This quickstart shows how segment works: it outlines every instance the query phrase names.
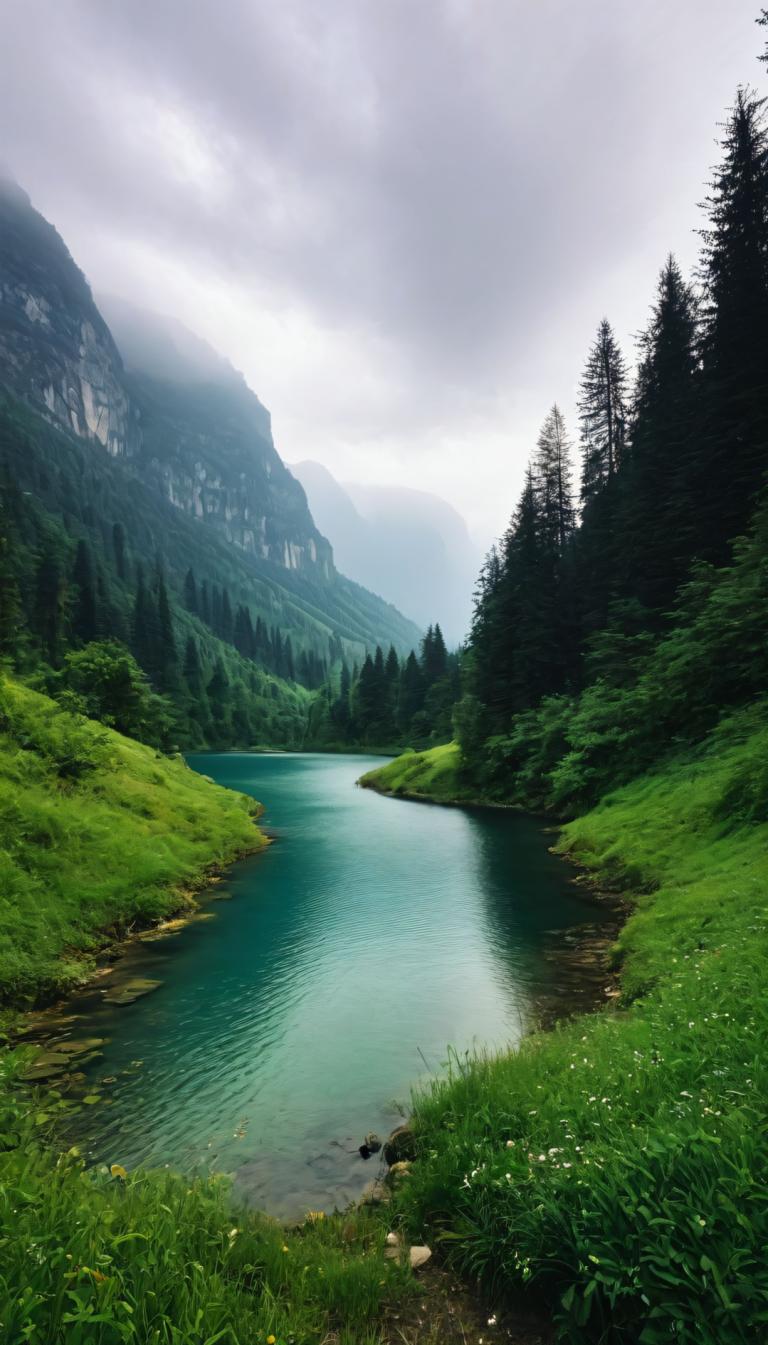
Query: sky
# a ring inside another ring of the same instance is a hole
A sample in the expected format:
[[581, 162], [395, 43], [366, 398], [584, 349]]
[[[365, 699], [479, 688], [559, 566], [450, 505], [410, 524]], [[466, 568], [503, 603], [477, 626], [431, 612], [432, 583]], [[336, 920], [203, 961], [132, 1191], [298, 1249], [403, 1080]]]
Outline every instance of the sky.
[[707, 179], [718, 158], [718, 125], [740, 82], [766, 86], [757, 3], [743, 0], [273, 0], [3, 0], [0, 93], [4, 161], [41, 212], [56, 225], [93, 287], [178, 318], [232, 360], [271, 411], [277, 447], [286, 462], [315, 458], [343, 480], [411, 486], [439, 494], [461, 511], [482, 547], [504, 530], [540, 426], [553, 401], [560, 403], [575, 440], [577, 382], [599, 319], [607, 314], [630, 358], [665, 256], [672, 249], [688, 272], [695, 266]]

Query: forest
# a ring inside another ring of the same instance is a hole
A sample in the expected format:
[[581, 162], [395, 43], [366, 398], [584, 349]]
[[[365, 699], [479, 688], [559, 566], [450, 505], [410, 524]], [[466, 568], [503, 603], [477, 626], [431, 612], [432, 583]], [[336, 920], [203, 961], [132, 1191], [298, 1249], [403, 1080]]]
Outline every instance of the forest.
[[472, 628], [462, 659], [462, 694], [453, 714], [465, 785], [488, 794], [572, 814], [645, 769], [667, 751], [698, 741], [724, 716], [762, 699], [768, 679], [766, 633], [768, 506], [764, 492], [768, 433], [768, 149], [763, 98], [741, 88], [723, 131], [722, 156], [709, 187], [697, 277], [688, 282], [672, 255], [662, 266], [646, 329], [640, 335], [635, 380], [608, 320], [601, 320], [579, 384], [579, 479], [566, 425], [557, 404], [544, 420], [517, 507], [500, 545], [491, 550], [479, 579]]

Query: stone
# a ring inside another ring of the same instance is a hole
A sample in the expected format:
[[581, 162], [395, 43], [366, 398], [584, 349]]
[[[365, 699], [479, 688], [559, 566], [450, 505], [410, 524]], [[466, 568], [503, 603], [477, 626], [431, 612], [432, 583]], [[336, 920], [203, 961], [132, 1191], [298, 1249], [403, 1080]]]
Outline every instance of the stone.
[[392, 1198], [391, 1193], [385, 1185], [379, 1180], [374, 1180], [366, 1185], [361, 1195], [359, 1202], [360, 1206], [376, 1205], [389, 1203]]
[[424, 1244], [419, 1246], [412, 1246], [409, 1251], [409, 1259], [412, 1270], [417, 1270], [424, 1266], [431, 1259], [432, 1253], [430, 1248]]
[[405, 1160], [409, 1161], [416, 1158], [416, 1146], [414, 1133], [409, 1125], [404, 1124], [392, 1131], [383, 1148], [384, 1159], [390, 1167], [396, 1163]]
[[81, 1055], [95, 1050], [104, 1045], [106, 1039], [94, 1037], [93, 1038], [73, 1039], [57, 1042], [54, 1048], [55, 1052], [73, 1056]]
[[405, 1159], [391, 1165], [388, 1176], [393, 1183], [397, 1183], [407, 1178], [411, 1177], [411, 1163]]
[[104, 1002], [121, 1006], [133, 1003], [136, 999], [153, 991], [161, 985], [160, 981], [146, 978], [134, 977], [112, 986], [104, 995]]

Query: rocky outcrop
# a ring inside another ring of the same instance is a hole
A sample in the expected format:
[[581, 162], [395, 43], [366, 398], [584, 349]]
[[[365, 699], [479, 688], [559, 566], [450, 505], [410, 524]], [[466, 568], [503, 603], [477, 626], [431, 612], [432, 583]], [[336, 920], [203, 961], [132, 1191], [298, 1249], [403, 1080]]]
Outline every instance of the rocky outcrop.
[[[241, 377], [228, 363], [177, 323], [121, 305], [110, 305], [116, 314], [117, 342], [94, 300], [90, 288], [56, 230], [32, 206], [28, 196], [16, 184], [0, 178], [0, 382], [54, 424], [127, 463], [128, 468], [180, 510], [216, 529], [232, 544], [260, 561], [327, 581], [335, 575], [331, 546], [314, 525], [303, 489], [281, 461], [272, 440], [269, 414]], [[121, 332], [125, 332], [126, 362], [120, 357]]]
[[113, 339], [94, 302], [88, 285], [55, 229], [33, 209], [28, 197], [16, 184], [0, 179], [0, 367], [4, 384], [53, 423], [94, 442], [114, 456], [128, 455], [138, 447], [139, 433], [122, 380], [122, 363]]

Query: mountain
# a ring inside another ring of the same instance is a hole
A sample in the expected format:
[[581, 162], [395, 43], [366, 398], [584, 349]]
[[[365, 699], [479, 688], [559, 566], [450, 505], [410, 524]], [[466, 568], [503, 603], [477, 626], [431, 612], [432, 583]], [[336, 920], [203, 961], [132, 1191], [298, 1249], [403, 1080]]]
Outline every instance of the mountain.
[[458, 644], [467, 634], [471, 609], [470, 597], [481, 562], [480, 552], [473, 542], [461, 515], [448, 503], [435, 495], [407, 488], [339, 483], [323, 465], [310, 460], [292, 465], [291, 469], [303, 486], [320, 529], [331, 539], [338, 566], [359, 576], [362, 583], [395, 605], [423, 627], [438, 620], [449, 643]]
[[[301, 697], [290, 687], [299, 681], [312, 690], [345, 660], [351, 665], [380, 643], [404, 653], [419, 641], [420, 630], [391, 605], [337, 571], [330, 543], [316, 527], [302, 487], [282, 462], [272, 440], [269, 413], [238, 373], [212, 349], [175, 322], [107, 298], [103, 312], [58, 233], [35, 209], [17, 184], [0, 181], [0, 464], [9, 486], [0, 492], [0, 525], [15, 529], [14, 551], [22, 613], [30, 617], [39, 601], [40, 555], [62, 575], [58, 618], [67, 641], [77, 621], [76, 551], [86, 544], [93, 578], [103, 591], [106, 630], [128, 639], [141, 574], [150, 575], [159, 601], [161, 571], [165, 577], [179, 651], [190, 636], [198, 643], [204, 680], [221, 660], [233, 698], [259, 707], [251, 717], [253, 741], [300, 740]], [[30, 627], [27, 641], [40, 647], [41, 635]]]

